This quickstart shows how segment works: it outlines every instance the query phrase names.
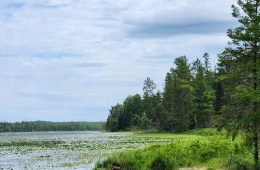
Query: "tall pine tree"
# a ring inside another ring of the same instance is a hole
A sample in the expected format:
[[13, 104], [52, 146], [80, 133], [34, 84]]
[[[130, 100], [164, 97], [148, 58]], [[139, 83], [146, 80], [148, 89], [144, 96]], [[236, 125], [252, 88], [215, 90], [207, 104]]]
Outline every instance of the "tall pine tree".
[[156, 118], [156, 113], [154, 103], [155, 105], [154, 96], [155, 98], [155, 94], [154, 90], [156, 89], [156, 85], [153, 80], [149, 77], [146, 77], [148, 78], [144, 81], [143, 92], [144, 92], [143, 99], [144, 112], [146, 116], [154, 122], [155, 122]]
[[161, 118], [162, 116], [161, 123], [161, 128], [164, 130], [169, 131], [173, 130], [173, 126], [172, 128], [173, 122], [173, 118], [174, 112], [173, 114], [174, 108], [174, 79], [173, 69], [171, 69], [171, 72], [167, 73], [165, 80], [165, 83], [163, 96], [161, 110]]
[[214, 92], [212, 88], [212, 79], [211, 75], [213, 75], [211, 71], [208, 67], [209, 62], [208, 61], [208, 54], [205, 60], [205, 64], [204, 66], [198, 58], [193, 64], [194, 76], [193, 82], [194, 94], [193, 101], [193, 105], [194, 111], [193, 109], [194, 124], [195, 128], [203, 128], [210, 127], [212, 119], [213, 110]]
[[[260, 0], [238, 0], [239, 7], [233, 5], [233, 17], [237, 18], [240, 24], [240, 26], [234, 29], [229, 29], [227, 33], [228, 37], [232, 40], [229, 44], [230, 46], [220, 55], [220, 69], [225, 72], [220, 78], [223, 82], [225, 100], [225, 104], [222, 108], [222, 113], [224, 124], [227, 130], [231, 132], [235, 135], [241, 130], [247, 133], [251, 140], [253, 145], [254, 157], [254, 168], [259, 170], [259, 149], [260, 117], [260, 89], [259, 85], [260, 81], [260, 12]], [[242, 8], [242, 15], [240, 12]]]
[[192, 98], [193, 88], [191, 85], [191, 80], [192, 78], [191, 73], [190, 66], [186, 57], [187, 56], [182, 56], [180, 57], [175, 59], [175, 63], [176, 67], [177, 68], [173, 69], [174, 84], [173, 94], [174, 98], [173, 120], [173, 127], [174, 131], [179, 132], [185, 131], [189, 129], [191, 123], [192, 111]]

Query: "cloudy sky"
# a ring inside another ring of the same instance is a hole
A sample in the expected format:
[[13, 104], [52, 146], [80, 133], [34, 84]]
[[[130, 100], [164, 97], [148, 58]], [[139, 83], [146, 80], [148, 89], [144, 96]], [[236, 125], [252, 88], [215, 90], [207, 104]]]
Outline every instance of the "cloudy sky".
[[54, 121], [105, 121], [111, 106], [122, 102], [129, 95], [138, 93], [142, 95], [142, 88], [145, 77], [151, 77], [157, 85], [158, 90], [162, 90], [166, 74], [173, 65], [174, 59], [185, 54], [190, 62], [202, 56], [207, 51], [210, 55], [212, 64], [217, 63], [217, 56], [227, 44], [226, 29], [236, 26], [236, 22], [231, 16], [231, 5], [235, 3], [235, 0], [126, 0], [0, 0], [0, 121], [12, 122], [17, 121], [45, 120]]

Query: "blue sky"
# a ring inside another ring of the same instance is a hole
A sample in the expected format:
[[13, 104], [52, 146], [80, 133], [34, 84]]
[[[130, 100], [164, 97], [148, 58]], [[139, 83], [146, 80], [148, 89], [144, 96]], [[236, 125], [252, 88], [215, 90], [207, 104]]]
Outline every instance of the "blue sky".
[[174, 59], [185, 54], [191, 62], [197, 58], [201, 58], [206, 51], [210, 54], [212, 64], [217, 63], [217, 54], [221, 53], [227, 45], [228, 39], [226, 35], [226, 30], [235, 26], [237, 22], [231, 16], [231, 6], [236, 0], [181, 0], [141, 0], [137, 1], [129, 0], [14, 0], [0, 0], [0, 120], [9, 122], [42, 120], [55, 121], [105, 121], [111, 106], [122, 102], [126, 97], [137, 93], [142, 94], [143, 80], [150, 76], [157, 85], [159, 91], [163, 89], [165, 75], [173, 65]]

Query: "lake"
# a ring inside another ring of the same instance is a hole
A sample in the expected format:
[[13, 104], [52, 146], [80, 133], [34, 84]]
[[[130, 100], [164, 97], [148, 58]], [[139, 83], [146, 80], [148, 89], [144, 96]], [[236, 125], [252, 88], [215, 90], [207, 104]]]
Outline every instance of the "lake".
[[112, 153], [126, 150], [139, 149], [153, 144], [164, 143], [169, 143], [174, 139], [170, 138], [147, 137], [135, 135], [131, 133], [111, 133], [91, 131], [67, 131], [65, 132], [26, 132], [0, 133], [0, 169], [77, 169], [79, 170], [84, 169], [91, 170], [97, 161], [106, 158]]

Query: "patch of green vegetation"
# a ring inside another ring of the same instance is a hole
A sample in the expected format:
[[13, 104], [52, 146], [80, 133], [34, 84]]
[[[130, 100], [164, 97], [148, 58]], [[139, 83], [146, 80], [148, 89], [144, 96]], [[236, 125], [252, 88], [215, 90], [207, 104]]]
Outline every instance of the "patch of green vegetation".
[[199, 139], [203, 137], [201, 136], [189, 134], [172, 134], [168, 133], [164, 134], [160, 133], [155, 133], [157, 134], [133, 134], [134, 137], [138, 137], [151, 138], [154, 140], [159, 139], [157, 140], [161, 140], [163, 139], [167, 140], [167, 139], [172, 141], [181, 140], [190, 140]]
[[73, 162], [66, 162], [62, 164], [62, 167], [74, 167], [78, 165], [77, 163]]
[[28, 146], [33, 147], [31, 146], [40, 147], [52, 147], [65, 143], [64, 141], [52, 140], [54, 141], [39, 141], [33, 140], [35, 141], [13, 141], [0, 143], [0, 147], [9, 146], [16, 146], [21, 147]]
[[204, 136], [211, 136], [222, 135], [226, 135], [226, 131], [222, 130], [223, 131], [219, 131], [216, 129], [209, 128], [206, 128], [197, 130], [192, 130], [182, 133], [185, 134], [193, 135]]
[[112, 162], [120, 162], [122, 169], [141, 170], [159, 170], [157, 169], [171, 170], [178, 169], [182, 167], [192, 167], [212, 169], [220, 169], [224, 168], [237, 169], [252, 169], [253, 161], [251, 160], [252, 154], [246, 143], [241, 140], [232, 141], [230, 138], [226, 138], [225, 132], [219, 132], [213, 129], [207, 129], [205, 130], [191, 131], [184, 134], [139, 134], [134, 136], [162, 138], [169, 138], [174, 139], [171, 144], [158, 144], [139, 150], [126, 151], [114, 154], [105, 160], [97, 163], [95, 169], [95, 170], [110, 169]]
[[36, 156], [35, 159], [40, 160], [51, 159], [51, 155], [39, 155], [41, 156]]

